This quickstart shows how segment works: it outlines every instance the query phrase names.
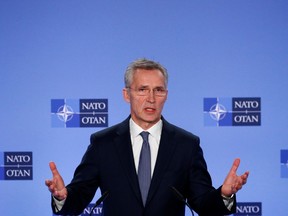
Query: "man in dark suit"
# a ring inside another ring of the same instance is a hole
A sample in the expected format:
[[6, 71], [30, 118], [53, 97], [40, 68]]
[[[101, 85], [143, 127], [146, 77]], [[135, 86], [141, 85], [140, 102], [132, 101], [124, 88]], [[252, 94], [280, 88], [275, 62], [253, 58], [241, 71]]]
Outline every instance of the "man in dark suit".
[[[167, 86], [168, 78], [166, 69], [159, 63], [145, 59], [140, 59], [131, 63], [128, 67], [125, 74], [125, 87], [122, 92], [126, 102], [130, 103], [130, 116], [121, 123], [95, 133], [91, 135], [91, 143], [88, 148], [75, 172], [71, 183], [66, 186], [54, 163], [49, 163], [54, 179], [44, 181], [52, 195], [52, 209], [55, 214], [80, 214], [93, 198], [99, 186], [102, 193], [108, 192], [108, 196], [103, 203], [103, 209], [105, 216], [120, 216], [124, 215], [139, 216], [185, 216], [185, 202], [178, 199], [174, 192], [175, 188], [184, 197], [192, 208], [201, 216], [211, 216], [226, 215], [235, 212], [236, 206], [236, 193], [246, 183], [249, 172], [239, 176], [235, 173], [240, 163], [239, 159], [235, 160], [222, 186], [217, 189], [213, 187], [200, 144], [199, 138], [191, 133], [186, 131], [167, 122], [161, 114], [168, 94]], [[148, 132], [145, 139], [142, 131]]]

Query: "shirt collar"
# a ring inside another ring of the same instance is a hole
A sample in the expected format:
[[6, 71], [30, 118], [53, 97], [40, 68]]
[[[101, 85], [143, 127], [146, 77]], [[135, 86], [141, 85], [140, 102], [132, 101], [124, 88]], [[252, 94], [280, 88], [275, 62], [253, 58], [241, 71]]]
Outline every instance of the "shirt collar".
[[130, 125], [130, 129], [131, 137], [135, 137], [134, 138], [139, 135], [142, 131], [147, 131], [149, 132], [151, 136], [155, 137], [155, 139], [159, 142], [161, 134], [163, 123], [161, 119], [155, 124], [150, 128], [147, 130], [142, 129], [141, 127], [134, 122], [132, 118], [130, 118], [129, 125]]

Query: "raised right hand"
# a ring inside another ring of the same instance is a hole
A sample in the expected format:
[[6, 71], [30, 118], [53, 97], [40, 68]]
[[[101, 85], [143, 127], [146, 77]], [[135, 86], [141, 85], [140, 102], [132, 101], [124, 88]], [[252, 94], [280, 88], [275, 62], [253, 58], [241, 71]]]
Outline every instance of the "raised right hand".
[[56, 199], [61, 200], [66, 199], [68, 193], [63, 180], [61, 176], [58, 171], [54, 162], [50, 162], [49, 165], [51, 171], [53, 176], [53, 178], [49, 180], [45, 180], [45, 183], [51, 193]]

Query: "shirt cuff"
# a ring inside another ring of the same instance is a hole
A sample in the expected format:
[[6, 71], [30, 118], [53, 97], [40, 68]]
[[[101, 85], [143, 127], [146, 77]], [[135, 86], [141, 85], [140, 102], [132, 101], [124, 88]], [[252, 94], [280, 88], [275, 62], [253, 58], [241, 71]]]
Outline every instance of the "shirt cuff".
[[56, 199], [53, 195], [52, 197], [53, 199], [55, 206], [54, 204], [55, 209], [55, 213], [56, 212], [62, 211], [61, 210], [64, 204], [66, 199], [60, 200]]
[[226, 207], [230, 212], [233, 206], [235, 198], [234, 200], [234, 195], [233, 193], [231, 197], [229, 197], [222, 195], [223, 201]]

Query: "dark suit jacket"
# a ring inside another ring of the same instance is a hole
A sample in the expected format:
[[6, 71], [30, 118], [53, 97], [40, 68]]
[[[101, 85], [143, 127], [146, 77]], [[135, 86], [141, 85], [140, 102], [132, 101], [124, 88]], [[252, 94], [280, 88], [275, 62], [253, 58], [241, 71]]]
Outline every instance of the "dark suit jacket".
[[121, 123], [91, 135], [91, 142], [80, 164], [75, 171], [72, 182], [67, 186], [68, 194], [65, 204], [62, 209], [58, 214], [80, 214], [83, 210], [92, 200], [98, 187], [100, 187], [101, 192], [109, 191], [109, 195], [103, 204], [104, 216], [121, 216], [125, 215], [134, 216], [184, 216], [185, 212], [185, 207], [184, 203], [178, 200], [175, 194], [171, 190], [170, 186], [174, 187], [187, 198], [188, 202], [195, 211], [202, 216], [212, 216], [230, 214], [234, 212], [236, 207], [234, 205], [231, 212], [227, 210], [223, 202], [220, 191], [221, 187], [217, 189], [213, 188], [210, 176], [207, 169], [198, 137], [188, 132], [169, 123], [163, 118], [163, 126], [158, 155], [145, 208], [143, 207], [133, 155], [129, 129], [129, 117]]

